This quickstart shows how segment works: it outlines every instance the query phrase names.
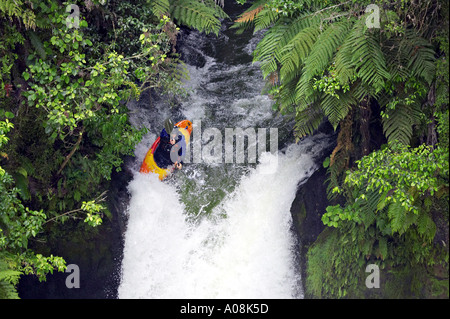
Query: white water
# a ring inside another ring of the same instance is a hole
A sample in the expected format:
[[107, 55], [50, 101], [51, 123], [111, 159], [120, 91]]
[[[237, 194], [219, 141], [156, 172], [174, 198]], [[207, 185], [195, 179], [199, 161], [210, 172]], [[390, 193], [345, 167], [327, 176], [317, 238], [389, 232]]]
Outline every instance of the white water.
[[285, 153], [278, 154], [278, 166], [275, 155], [265, 153], [259, 165], [242, 178], [232, 193], [228, 194], [209, 216], [204, 216], [194, 222], [189, 222], [175, 185], [159, 181], [156, 176], [137, 173], [129, 186], [131, 196], [122, 267], [122, 280], [119, 289], [119, 298], [302, 298], [303, 294], [299, 288], [300, 278], [298, 266], [295, 262], [295, 241], [290, 231], [291, 223], [290, 209], [299, 182], [310, 176], [316, 168], [312, 156], [322, 149], [327, 140], [320, 136], [303, 140], [299, 145], [290, 145]]
[[[299, 182], [306, 180], [317, 167], [313, 160], [329, 141], [326, 136], [317, 135], [287, 147], [286, 152], [275, 155], [266, 152], [255, 167], [230, 164], [189, 163], [169, 181], [160, 182], [156, 176], [136, 173], [129, 186], [130, 199], [122, 265], [121, 282], [118, 291], [119, 298], [251, 298], [302, 298], [300, 271], [296, 257], [298, 245], [291, 231], [292, 222], [290, 210]], [[214, 127], [223, 131], [225, 127], [236, 128], [278, 128], [280, 141], [292, 140], [292, 124], [289, 119], [278, 116], [272, 111], [272, 102], [267, 95], [261, 95], [264, 84], [258, 65], [238, 60], [230, 64], [216, 57], [206, 56], [200, 49], [206, 44], [204, 36], [197, 32], [191, 32], [184, 45], [205, 57], [205, 65], [200, 68], [187, 64], [191, 79], [184, 84], [191, 93], [190, 97], [182, 102], [178, 109], [171, 109], [163, 98], [150, 106], [145, 98], [129, 104], [131, 121], [135, 127], [146, 126], [151, 131], [135, 149], [136, 161], [131, 168], [137, 172], [146, 152], [161, 129], [164, 119], [170, 116], [175, 120], [190, 119], [196, 129], [199, 119], [203, 129]], [[262, 34], [257, 35], [238, 46], [221, 32], [224, 38], [216, 41], [228, 41], [226, 49], [233, 55], [239, 56], [238, 47], [250, 54]]]

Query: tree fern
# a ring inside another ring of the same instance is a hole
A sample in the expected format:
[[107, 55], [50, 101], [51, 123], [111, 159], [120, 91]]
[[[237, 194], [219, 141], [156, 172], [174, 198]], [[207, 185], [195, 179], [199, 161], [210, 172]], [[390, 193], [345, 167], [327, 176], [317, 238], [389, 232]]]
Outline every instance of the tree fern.
[[276, 21], [279, 16], [277, 12], [274, 11], [269, 8], [264, 8], [258, 12], [254, 19], [254, 21], [255, 27], [254, 32], [264, 29], [268, 27]]
[[387, 70], [385, 58], [380, 46], [375, 37], [375, 31], [365, 32], [364, 28], [365, 28], [363, 19], [360, 19], [354, 26], [356, 32], [352, 32], [352, 37], [348, 39], [350, 47], [353, 47], [352, 54], [352, 63], [354, 64], [357, 76], [364, 82], [372, 86], [376, 92], [380, 91], [384, 88], [385, 80], [391, 78]]
[[330, 123], [333, 125], [335, 130], [339, 124], [346, 116], [356, 101], [351, 94], [340, 94], [336, 96], [331, 95], [327, 94], [323, 94], [323, 98], [321, 100], [321, 106]]
[[267, 32], [262, 40], [258, 44], [254, 52], [254, 61], [259, 61], [261, 64], [261, 69], [264, 77], [266, 77], [270, 74], [278, 69], [277, 61], [275, 57], [275, 52], [281, 47], [280, 43], [288, 30], [289, 30], [289, 25], [280, 24], [273, 27]]
[[22, 273], [18, 271], [10, 269], [7, 264], [3, 259], [5, 255], [0, 253], [0, 258], [1, 256], [0, 263], [0, 299], [19, 299], [19, 297], [15, 287], [17, 284]]
[[254, 61], [258, 61], [261, 62], [261, 68], [265, 77], [269, 74], [277, 70], [278, 66], [282, 61], [285, 47], [296, 35], [307, 27], [311, 27], [320, 23], [319, 17], [308, 15], [310, 14], [306, 14], [293, 20], [282, 18], [272, 27], [266, 32], [263, 39], [258, 44], [253, 54], [254, 56]]
[[410, 70], [410, 75], [419, 78], [423, 78], [430, 85], [435, 74], [435, 53], [431, 46], [429, 42], [422, 38], [418, 36], [414, 30], [406, 30], [405, 35], [401, 43], [400, 50], [402, 52], [409, 57], [409, 62], [406, 67]]
[[421, 117], [421, 113], [420, 104], [416, 102], [409, 104], [403, 103], [393, 104], [387, 108], [382, 120], [384, 134], [385, 134], [390, 142], [396, 140], [405, 145], [409, 145], [413, 132], [413, 125], [418, 124]]
[[312, 47], [310, 52], [304, 63], [305, 65], [304, 70], [305, 78], [310, 79], [317, 74], [318, 74], [327, 68], [336, 52], [337, 48], [341, 45], [352, 25], [348, 20], [343, 20], [343, 21], [331, 24], [322, 32]]
[[[254, 51], [254, 61], [259, 61], [264, 78], [277, 74], [277, 104], [283, 112], [290, 110], [296, 114], [297, 120], [318, 119], [320, 112], [328, 119], [335, 129], [351, 108], [356, 107], [363, 100], [377, 101], [386, 116], [382, 118], [384, 132], [389, 141], [396, 139], [405, 144], [409, 143], [413, 134], [413, 127], [421, 121], [420, 101], [407, 101], [407, 93], [402, 93], [401, 83], [413, 78], [430, 84], [435, 74], [434, 51], [429, 42], [418, 34], [429, 34], [416, 30], [416, 25], [401, 20], [397, 9], [387, 5], [381, 18], [382, 28], [367, 28], [366, 23], [367, 15], [362, 14], [361, 6], [356, 5], [352, 7], [345, 2], [334, 5], [313, 1], [303, 2], [303, 10], [291, 16], [284, 16], [268, 9], [267, 1], [255, 1], [253, 6], [241, 15], [237, 23], [253, 25], [255, 30], [268, 29]], [[320, 73], [336, 83], [336, 91], [319, 90]], [[309, 123], [301, 122], [296, 125], [296, 132], [302, 134], [313, 131], [316, 121]], [[391, 95], [394, 91], [401, 96], [402, 104], [395, 108], [386, 108], [396, 96]], [[321, 105], [322, 113], [318, 109], [316, 103]], [[307, 107], [315, 108], [310, 112], [306, 111]], [[334, 75], [328, 71], [333, 66]]]
[[336, 53], [334, 61], [335, 63], [337, 79], [340, 81], [341, 85], [344, 85], [350, 83], [350, 81], [354, 79], [356, 74], [355, 71], [355, 66], [352, 62], [352, 54], [353, 48], [352, 41], [349, 39], [354, 39], [356, 35], [355, 34], [356, 32], [360, 32], [360, 28], [353, 28], [344, 36], [346, 37]]
[[318, 37], [320, 31], [318, 26], [312, 26], [302, 30], [285, 46], [283, 48], [282, 52], [280, 52], [282, 65], [280, 71], [280, 77], [282, 81], [289, 73], [294, 72], [298, 68], [300, 68], [306, 58], [311, 50]]
[[20, 22], [24, 24], [25, 28], [29, 29], [32, 28], [34, 29], [36, 25], [35, 22], [36, 17], [33, 11], [27, 8], [24, 8], [24, 3], [19, 0], [0, 0], [0, 12], [2, 12], [11, 19], [15, 18], [19, 19]]
[[418, 216], [417, 221], [417, 226], [418, 232], [422, 235], [430, 242], [434, 239], [436, 232], [437, 228], [435, 223], [428, 213], [424, 212], [423, 212]]
[[219, 17], [224, 17], [225, 15], [220, 7], [213, 8], [200, 1], [190, 0], [171, 0], [170, 2], [171, 16], [180, 23], [198, 30], [201, 32], [218, 34], [221, 24]]
[[149, 3], [154, 15], [155, 15], [159, 17], [163, 15], [164, 14], [169, 14], [170, 6], [169, 0], [148, 0]]
[[313, 104], [308, 107], [306, 107], [301, 110], [297, 110], [295, 120], [296, 118], [296, 123], [294, 127], [295, 133], [297, 137], [303, 137], [312, 134], [314, 130], [316, 130], [322, 122], [324, 117], [323, 111], [318, 104]]
[[389, 38], [385, 42], [383, 52], [388, 62], [389, 60], [388, 68], [392, 78], [395, 81], [406, 81], [409, 77], [414, 77], [425, 80], [430, 85], [435, 73], [435, 52], [428, 41], [421, 37], [413, 30], [405, 30], [403, 34]]
[[281, 53], [285, 45], [286, 45], [300, 32], [304, 29], [310, 27], [314, 26], [319, 25], [322, 17], [321, 15], [312, 15], [308, 11], [298, 17], [292, 20], [285, 18], [281, 18], [277, 24], [284, 25], [288, 25], [289, 28], [285, 32], [280, 40], [278, 45], [274, 53], [277, 60], [281, 62]]

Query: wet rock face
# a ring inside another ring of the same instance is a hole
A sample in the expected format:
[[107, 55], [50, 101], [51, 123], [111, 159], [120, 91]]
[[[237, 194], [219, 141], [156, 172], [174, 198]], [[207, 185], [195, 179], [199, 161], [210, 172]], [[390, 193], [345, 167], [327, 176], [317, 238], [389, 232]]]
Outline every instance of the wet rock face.
[[[318, 235], [322, 232], [325, 227], [322, 222], [321, 218], [326, 209], [330, 204], [327, 197], [327, 185], [326, 181], [327, 177], [327, 169], [323, 167], [322, 163], [331, 153], [335, 146], [335, 143], [331, 143], [327, 148], [323, 149], [322, 153], [318, 155], [315, 161], [319, 167], [311, 176], [307, 181], [299, 186], [297, 192], [296, 197], [293, 202], [291, 207], [291, 211], [293, 222], [293, 227], [302, 245], [307, 247], [315, 241]], [[324, 122], [319, 128], [317, 133], [322, 133], [330, 135], [333, 134], [331, 126]], [[334, 132], [335, 137], [338, 136]]]
[[321, 220], [321, 218], [329, 203], [327, 199], [325, 179], [326, 181], [327, 171], [322, 165], [304, 184], [300, 186], [291, 207], [291, 211], [293, 224], [293, 231], [297, 238], [298, 245], [297, 256], [298, 266], [301, 272], [303, 291], [307, 291], [304, 286], [306, 281], [306, 256], [311, 243], [312, 245], [325, 227]]
[[293, 218], [294, 228], [298, 235], [303, 246], [309, 246], [317, 237], [325, 227], [322, 222], [321, 218], [328, 204], [325, 181], [326, 179], [326, 168], [320, 167], [308, 180], [308, 181], [299, 187], [296, 197], [293, 203], [292, 202], [291, 213]]
[[[325, 228], [321, 218], [327, 208], [330, 204], [327, 197], [327, 170], [322, 164], [326, 157], [330, 155], [336, 143], [332, 143], [326, 148], [323, 151], [315, 160], [319, 167], [308, 179], [307, 181], [299, 186], [294, 200], [291, 206], [291, 212], [293, 224], [292, 229], [297, 239], [298, 244], [297, 259], [302, 276], [302, 284], [304, 285], [306, 281], [306, 256], [309, 248], [316, 240], [319, 235]], [[318, 132], [326, 134], [333, 134], [333, 130], [329, 124], [325, 123], [319, 127]], [[302, 291], [306, 291], [304, 286]]]

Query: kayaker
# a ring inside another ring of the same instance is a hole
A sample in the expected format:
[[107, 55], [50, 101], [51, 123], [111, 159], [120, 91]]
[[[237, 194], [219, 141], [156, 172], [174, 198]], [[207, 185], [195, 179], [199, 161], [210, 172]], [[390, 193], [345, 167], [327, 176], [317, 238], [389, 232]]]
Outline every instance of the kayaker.
[[165, 123], [165, 127], [162, 131], [160, 135], [160, 144], [155, 152], [154, 157], [156, 164], [161, 168], [165, 169], [171, 165], [173, 165], [173, 168], [181, 169], [183, 164], [183, 160], [185, 156], [186, 150], [186, 142], [183, 134], [179, 131], [178, 127], [174, 126], [173, 125], [169, 118]]

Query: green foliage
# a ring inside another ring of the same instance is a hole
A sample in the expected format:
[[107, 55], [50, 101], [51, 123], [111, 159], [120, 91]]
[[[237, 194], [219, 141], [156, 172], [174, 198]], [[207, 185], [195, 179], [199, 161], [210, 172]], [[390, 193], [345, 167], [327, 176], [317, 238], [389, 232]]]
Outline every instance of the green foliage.
[[[390, 222], [380, 229], [383, 233], [392, 234], [398, 232], [401, 236], [411, 225], [416, 225], [419, 232], [429, 242], [434, 238], [435, 230], [429, 215], [430, 202], [436, 195], [437, 199], [448, 195], [448, 181], [449, 167], [447, 150], [442, 148], [432, 149], [423, 145], [413, 149], [392, 143], [382, 150], [374, 152], [358, 161], [356, 170], [348, 172], [344, 182], [350, 189], [347, 193], [355, 194], [348, 200], [355, 204], [345, 206], [344, 211], [333, 206], [333, 210], [324, 214], [322, 219], [324, 223], [336, 227], [339, 220], [353, 220], [358, 223], [368, 218], [365, 214], [377, 214], [386, 213]], [[373, 217], [369, 219], [372, 223], [365, 223], [366, 228], [374, 222]], [[341, 192], [338, 188], [334, 191]]]
[[[406, 277], [414, 283], [408, 291], [409, 295], [419, 296], [412, 287], [426, 277], [413, 274], [429, 266], [448, 267], [448, 250], [435, 240], [439, 229], [448, 224], [448, 127], [448, 2], [437, 1], [392, 3], [388, 1], [297, 1], [294, 8], [292, 1], [262, 0], [253, 3], [235, 22], [235, 28], [242, 29], [267, 30], [254, 51], [254, 61], [259, 61], [264, 76], [268, 80], [268, 90], [275, 101], [274, 108], [282, 113], [294, 115], [296, 122], [294, 128], [297, 138], [313, 133], [325, 119], [339, 132], [336, 148], [324, 164], [330, 173], [328, 181], [329, 199], [338, 201], [328, 207], [322, 219], [328, 227], [308, 252], [307, 287], [311, 296], [324, 297], [364, 296], [364, 265], [374, 263], [391, 270], [393, 284]], [[376, 4], [380, 9], [380, 28], [368, 28], [365, 22], [369, 15], [364, 13], [368, 4]], [[373, 128], [379, 125], [389, 144], [382, 150], [370, 153], [373, 149], [371, 136]], [[425, 279], [431, 287], [432, 279]]]
[[[28, 70], [22, 74], [31, 87], [24, 93], [29, 105], [43, 109], [47, 115], [47, 119], [44, 123], [45, 132], [51, 142], [61, 141], [70, 146], [55, 175], [63, 175], [46, 196], [50, 201], [47, 207], [49, 215], [58, 220], [63, 221], [70, 217], [77, 218], [75, 213], [86, 212], [85, 221], [92, 226], [99, 225], [105, 208], [93, 210], [81, 203], [81, 199], [99, 192], [97, 185], [109, 179], [113, 168], [120, 169], [123, 154], [131, 154], [135, 144], [139, 141], [144, 132], [133, 128], [127, 123], [126, 108], [121, 104], [139, 89], [134, 84], [135, 77], [129, 74], [130, 60], [151, 56], [154, 69], [158, 70], [158, 65], [164, 62], [164, 55], [151, 37], [148, 41], [145, 36], [142, 42], [142, 51], [134, 56], [125, 57], [115, 52], [107, 52], [98, 59], [87, 59], [86, 54], [94, 44], [82, 30], [88, 26], [85, 20], [80, 21], [80, 30], [72, 29], [68, 33], [65, 24], [64, 15], [53, 11], [49, 18], [58, 27], [53, 30], [52, 36], [43, 42], [45, 50], [52, 59], [45, 60], [33, 54], [28, 56]], [[142, 70], [139, 78], [144, 82], [151, 75]], [[131, 89], [126, 89], [126, 85], [131, 83]]]
[[[298, 137], [311, 134], [321, 122], [319, 118], [325, 116], [336, 129], [350, 110], [367, 98], [376, 99], [383, 109], [388, 107], [388, 101], [396, 95], [388, 88], [393, 85], [400, 86], [412, 78], [416, 79], [417, 85], [430, 85], [435, 72], [434, 51], [427, 39], [422, 36], [427, 32], [409, 27], [402, 19], [402, 13], [406, 10], [410, 17], [419, 14], [423, 8], [414, 6], [400, 9], [394, 5], [386, 4], [381, 15], [381, 29], [368, 29], [365, 22], [368, 15], [359, 15], [370, 2], [358, 2], [352, 6], [347, 2], [334, 3], [301, 1], [297, 3], [297, 9], [286, 13], [267, 16], [267, 8], [276, 8], [280, 4], [289, 11], [287, 1], [258, 1], [237, 20], [236, 26], [246, 28], [250, 24], [257, 30], [269, 27], [264, 37], [258, 44], [254, 54], [254, 61], [261, 61], [261, 68], [265, 77], [278, 73], [279, 83], [271, 83], [278, 90], [274, 96], [277, 107], [282, 112], [296, 114], [296, 133]], [[418, 123], [417, 118], [423, 119], [411, 112], [411, 108], [417, 109], [416, 105], [406, 104], [403, 100], [414, 93], [414, 88], [409, 88], [402, 93], [402, 104], [404, 111], [414, 115], [400, 121], [383, 121], [386, 133], [390, 140], [397, 139], [408, 144], [411, 137], [412, 127]], [[415, 99], [415, 103], [421, 103], [422, 94]], [[332, 74], [325, 74], [326, 70], [333, 70]], [[391, 32], [383, 32], [385, 27]], [[322, 75], [322, 79], [316, 76]]]
[[[342, 227], [335, 229], [328, 228], [322, 233], [308, 251], [307, 258], [306, 296], [316, 298], [423, 298], [448, 297], [448, 291], [444, 291], [448, 284], [448, 279], [438, 278], [428, 270], [434, 267], [439, 270], [442, 266], [435, 261], [442, 262], [442, 256], [446, 250], [433, 248], [427, 245], [418, 245], [412, 233], [408, 233], [401, 237], [387, 238], [372, 226], [366, 229], [361, 225], [357, 225], [353, 223], [343, 223]], [[380, 270], [380, 289], [366, 289], [365, 282], [368, 275], [365, 271], [368, 264], [376, 264]], [[428, 265], [420, 264], [414, 257], [420, 250]], [[444, 266], [442, 272], [446, 271]]]
[[168, 14], [170, 9], [170, 4], [169, 0], [159, 0], [157, 1], [148, 1], [150, 2], [150, 6], [154, 14], [159, 17], [165, 14]]
[[[366, 234], [361, 228], [353, 228], [351, 232], [326, 231], [321, 234], [317, 240], [309, 250], [307, 256], [308, 263], [307, 272], [307, 276], [305, 286], [307, 289], [306, 294], [319, 298], [338, 298], [347, 297], [352, 288], [357, 286], [363, 277], [366, 261], [362, 248], [357, 243], [367, 242], [365, 249], [367, 253], [372, 247], [374, 241], [364, 241]], [[341, 249], [344, 245], [347, 249]], [[347, 260], [352, 260], [351, 264]]]
[[389, 141], [398, 141], [405, 145], [409, 145], [411, 139], [413, 134], [413, 126], [419, 124], [423, 116], [420, 105], [417, 100], [413, 100], [409, 97], [402, 99], [396, 97], [386, 105], [386, 111], [382, 111], [382, 120], [384, 133]]
[[[23, 36], [17, 29], [15, 26], [5, 25], [0, 22], [0, 90], [0, 97], [3, 98], [8, 97], [11, 93], [12, 89], [11, 80], [11, 72], [15, 62], [18, 56], [14, 51], [16, 44], [23, 44], [25, 40]], [[7, 89], [9, 85], [9, 90]]]
[[0, 299], [20, 299], [15, 288], [17, 284], [22, 273], [19, 271], [13, 270], [9, 268], [5, 257], [3, 253], [0, 253]]
[[[32, 210], [24, 206], [18, 195], [19, 189], [14, 187], [14, 182], [12, 177], [0, 166], [0, 277], [0, 298], [18, 298], [15, 288], [21, 274], [34, 274], [38, 276], [40, 280], [44, 280], [47, 273], [57, 269], [64, 272], [65, 267], [65, 263], [62, 258], [53, 256], [45, 257], [40, 254], [37, 255], [28, 248], [29, 240], [37, 236], [43, 231], [46, 215], [42, 210], [38, 211]], [[0, 121], [0, 149], [8, 140], [5, 135], [13, 128], [13, 125], [7, 121]]]
[[266, 4], [266, 7], [272, 11], [274, 11], [279, 14], [285, 15], [286, 16], [290, 16], [299, 11], [303, 8], [304, 4], [300, 2], [296, 1], [288, 0], [273, 0]]
[[0, 4], [0, 98], [0, 220], [0, 298], [18, 298], [15, 288], [21, 275], [35, 275], [41, 280], [45, 280], [46, 274], [65, 270], [65, 262], [63, 258], [52, 255], [49, 247], [43, 248], [40, 244], [51, 238], [65, 235], [59, 225], [70, 220], [75, 226], [80, 221], [89, 226], [96, 227], [102, 224], [104, 215], [112, 218], [104, 202], [113, 170], [120, 171], [124, 155], [133, 155], [134, 148], [147, 130], [132, 127], [128, 120], [126, 103], [132, 98], [138, 99], [143, 90], [154, 90], [172, 97], [184, 93], [181, 84], [186, 72], [174, 51], [179, 29], [173, 21], [207, 32], [219, 32], [221, 19], [228, 17], [213, 0], [193, 1], [142, 0], [130, 2], [117, 1], [70, 1], [80, 7], [79, 27], [74, 24], [67, 24], [66, 2], [62, 5], [56, 1], [16, 1], [2, 0]]
[[[328, 207], [322, 218], [324, 224], [335, 229], [324, 242], [317, 242], [317, 246], [309, 251], [308, 271], [312, 274], [310, 279], [312, 287], [310, 293], [319, 296], [323, 295], [340, 297], [346, 295], [338, 289], [344, 287], [353, 293], [357, 291], [363, 277], [349, 284], [352, 273], [361, 273], [361, 269], [372, 260], [378, 261], [384, 267], [414, 267], [433, 266], [448, 267], [448, 250], [440, 243], [433, 243], [437, 230], [436, 221], [448, 223], [448, 206], [441, 205], [449, 200], [448, 188], [449, 162], [448, 148], [433, 148], [423, 145], [416, 148], [409, 148], [398, 143], [391, 143], [380, 151], [374, 152], [356, 162], [355, 169], [347, 171], [343, 187], [337, 187], [332, 191], [345, 194], [347, 200], [345, 206], [337, 205]], [[328, 245], [332, 245], [330, 260], [325, 263], [342, 277], [338, 283], [329, 281], [316, 273], [315, 267], [324, 257], [318, 250], [327, 249]], [[351, 271], [345, 270], [345, 274], [341, 275], [341, 263], [347, 266], [356, 262], [359, 266]], [[328, 281], [326, 285], [319, 287], [318, 280]], [[348, 235], [352, 234], [351, 241]]]
[[216, 3], [218, 1], [207, 0], [203, 1], [195, 0], [158, 0], [154, 1], [150, 1], [150, 5], [154, 14], [159, 17], [163, 15], [168, 15], [178, 23], [198, 30], [201, 32], [218, 34], [221, 24], [220, 19], [229, 17], [225, 13]]
[[29, 8], [23, 2], [19, 0], [0, 0], [0, 18], [4, 18], [1, 16], [3, 15], [11, 20], [18, 19], [27, 29], [36, 27], [35, 21], [36, 17], [34, 12]]

